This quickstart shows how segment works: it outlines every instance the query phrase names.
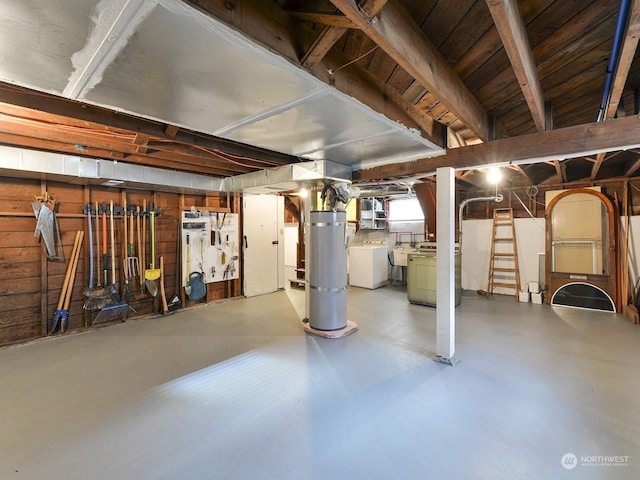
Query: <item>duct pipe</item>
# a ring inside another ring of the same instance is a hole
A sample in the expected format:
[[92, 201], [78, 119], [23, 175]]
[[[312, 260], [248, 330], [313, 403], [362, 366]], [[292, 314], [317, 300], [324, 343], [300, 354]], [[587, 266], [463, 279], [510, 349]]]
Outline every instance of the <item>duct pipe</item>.
[[459, 247], [461, 252], [462, 240], [462, 224], [463, 210], [466, 205], [473, 202], [482, 201], [494, 201], [498, 203], [503, 200], [503, 194], [496, 194], [495, 196], [487, 197], [479, 197], [467, 199], [461, 202], [459, 209], [458, 221], [459, 229]]
[[615, 73], [619, 62], [620, 52], [628, 20], [629, 9], [631, 0], [621, 0], [619, 10], [610, 58], [607, 66], [605, 84], [597, 121], [600, 122], [605, 120], [606, 114], [612, 91], [614, 78]]

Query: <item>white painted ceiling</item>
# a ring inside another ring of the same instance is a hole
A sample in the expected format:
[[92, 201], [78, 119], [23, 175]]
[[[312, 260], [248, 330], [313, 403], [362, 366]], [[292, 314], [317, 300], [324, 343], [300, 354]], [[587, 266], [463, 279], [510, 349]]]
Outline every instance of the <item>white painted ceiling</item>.
[[443, 149], [422, 138], [419, 133], [387, 118], [354, 99], [321, 82], [308, 73], [221, 23], [177, 0], [0, 0], [0, 80], [236, 141], [308, 159], [327, 159], [357, 168], [385, 163], [404, 161], [442, 154]]

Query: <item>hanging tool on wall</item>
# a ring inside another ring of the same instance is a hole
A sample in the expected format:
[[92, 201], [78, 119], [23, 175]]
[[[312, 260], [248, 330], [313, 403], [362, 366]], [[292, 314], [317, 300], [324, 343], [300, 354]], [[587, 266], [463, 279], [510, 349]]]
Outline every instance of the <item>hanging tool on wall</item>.
[[160, 256], [160, 290], [163, 312], [162, 310], [163, 315], [169, 314], [169, 309], [165, 293], [164, 280], [164, 265], [163, 256]]
[[158, 286], [157, 281], [160, 277], [161, 273], [160, 269], [155, 269], [155, 218], [156, 212], [151, 205], [149, 211], [150, 221], [149, 219], [150, 227], [150, 268], [145, 271], [145, 285], [149, 293], [154, 297], [156, 297], [158, 292]]
[[110, 203], [110, 237], [111, 259], [111, 277], [112, 283], [110, 289], [110, 297], [107, 301], [107, 303], [96, 317], [93, 324], [115, 320], [124, 320], [130, 315], [136, 313], [134, 309], [119, 297], [116, 287], [116, 276], [115, 247], [114, 222], [114, 211], [113, 200]]
[[89, 297], [94, 288], [93, 283], [94, 280], [93, 273], [94, 262], [93, 257], [93, 227], [91, 219], [92, 219], [92, 213], [96, 214], [93, 207], [90, 203], [83, 206], [83, 211], [87, 216], [88, 224], [88, 228], [89, 258], [89, 282], [88, 286], [84, 289], [83, 294], [85, 297]]
[[64, 255], [60, 233], [59, 224], [57, 220], [56, 213], [58, 205], [52, 196], [45, 192], [44, 196], [34, 196], [35, 201], [31, 203], [37, 221], [34, 236], [42, 239], [45, 246], [45, 252], [48, 259], [55, 260], [64, 260]]
[[124, 226], [123, 230], [124, 236], [123, 246], [124, 250], [123, 261], [123, 268], [124, 284], [122, 296], [128, 298], [130, 293], [129, 286], [130, 271], [129, 267], [128, 258], [128, 244], [127, 211], [127, 206], [125, 202], [125, 209], [123, 217], [124, 222]]
[[[102, 288], [97, 288], [91, 292], [83, 307], [84, 309], [91, 310], [98, 310], [103, 308], [108, 302], [111, 296], [111, 292], [108, 286], [108, 256], [107, 233], [107, 207], [104, 201], [98, 210], [98, 214], [101, 215], [102, 232], [101, 236], [102, 244], [102, 262], [102, 275], [103, 279]], [[100, 279], [97, 284], [100, 286]], [[100, 255], [98, 251], [96, 255]]]
[[181, 257], [180, 256], [180, 246], [181, 232], [180, 223], [179, 221], [177, 227], [176, 250], [175, 283], [173, 296], [169, 299], [168, 306], [169, 311], [174, 311], [182, 308], [182, 305], [179, 294]]
[[98, 219], [99, 217], [99, 210], [98, 203], [96, 200], [95, 205], [95, 216], [96, 238], [96, 247], [95, 251], [96, 259], [96, 287], [91, 293], [96, 289], [100, 289], [102, 287], [101, 276], [101, 271], [100, 240], [100, 228]]
[[190, 265], [190, 254], [191, 256], [190, 247], [190, 236], [188, 233], [186, 236], [186, 253], [185, 257], [186, 263], [185, 275], [186, 273], [185, 286], [185, 292], [190, 298], [191, 292], [191, 287], [189, 279]]
[[[134, 213], [133, 206], [129, 205], [129, 210], [125, 205], [124, 222], [124, 231], [125, 257], [123, 261], [123, 268], [125, 279], [125, 292], [129, 293], [130, 289], [129, 286], [131, 282], [130, 280], [140, 275], [139, 264], [139, 260], [134, 254]], [[127, 221], [127, 217], [130, 217], [130, 222]]]
[[77, 269], [78, 261], [84, 235], [84, 231], [78, 230], [75, 235], [73, 248], [66, 271], [60, 296], [54, 316], [50, 334], [56, 333], [59, 326], [61, 332], [66, 332], [68, 325], [68, 311], [73, 288], [74, 281]]
[[[136, 221], [137, 239], [138, 255], [140, 256], [139, 260], [144, 266], [144, 256], [142, 248], [142, 244], [140, 224], [140, 218], [142, 214], [141, 209], [140, 211], [140, 206], [136, 206]], [[140, 271], [139, 277], [140, 287], [140, 291], [142, 292], [144, 281], [144, 277]]]

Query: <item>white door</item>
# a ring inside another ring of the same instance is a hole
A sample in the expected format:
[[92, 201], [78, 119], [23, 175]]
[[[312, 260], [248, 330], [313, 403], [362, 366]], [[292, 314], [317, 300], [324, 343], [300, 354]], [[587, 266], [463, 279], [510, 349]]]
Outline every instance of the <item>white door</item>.
[[242, 244], [244, 253], [244, 295], [249, 297], [278, 291], [279, 283], [279, 270], [280, 266], [279, 257], [280, 244], [279, 221], [279, 210], [278, 205], [281, 198], [274, 195], [245, 195], [243, 196], [244, 236]]

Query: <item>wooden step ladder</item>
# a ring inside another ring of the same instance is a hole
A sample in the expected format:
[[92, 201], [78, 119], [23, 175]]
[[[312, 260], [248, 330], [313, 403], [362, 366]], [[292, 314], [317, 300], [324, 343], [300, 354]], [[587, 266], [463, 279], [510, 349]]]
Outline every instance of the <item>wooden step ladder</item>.
[[494, 209], [490, 262], [489, 266], [487, 295], [492, 294], [494, 287], [503, 287], [515, 290], [515, 295], [517, 300], [520, 289], [520, 280], [515, 227], [513, 215], [513, 210], [509, 208]]

